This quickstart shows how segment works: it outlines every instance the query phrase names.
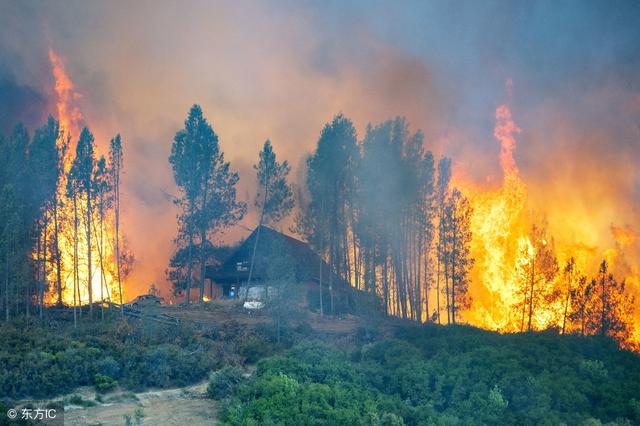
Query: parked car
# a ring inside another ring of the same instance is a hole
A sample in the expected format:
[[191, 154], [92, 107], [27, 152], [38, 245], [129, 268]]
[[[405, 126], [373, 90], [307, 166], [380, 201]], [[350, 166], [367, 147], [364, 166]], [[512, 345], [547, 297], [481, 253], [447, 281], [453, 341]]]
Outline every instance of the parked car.
[[139, 296], [131, 302], [130, 301], [129, 306], [134, 307], [141, 307], [158, 306], [164, 302], [164, 299], [158, 296], [151, 294], [146, 294]]

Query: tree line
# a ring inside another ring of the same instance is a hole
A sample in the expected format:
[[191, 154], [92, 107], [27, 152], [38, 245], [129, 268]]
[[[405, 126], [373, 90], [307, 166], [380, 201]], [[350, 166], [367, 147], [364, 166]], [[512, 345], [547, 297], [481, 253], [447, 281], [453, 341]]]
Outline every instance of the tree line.
[[[370, 295], [385, 314], [416, 321], [452, 324], [460, 322], [460, 313], [469, 308], [472, 301], [469, 294], [470, 274], [474, 261], [470, 251], [472, 206], [469, 200], [451, 181], [451, 158], [437, 158], [426, 148], [423, 132], [411, 130], [408, 122], [400, 117], [367, 126], [363, 137], [359, 140], [352, 121], [339, 113], [322, 128], [315, 149], [306, 159], [302, 182], [291, 183], [289, 178], [290, 166], [286, 161], [278, 162], [272, 142], [265, 142], [255, 165], [257, 190], [253, 197], [258, 226], [249, 271], [249, 282], [252, 278], [261, 224], [277, 225], [296, 208], [291, 231], [300, 236], [320, 255], [322, 264], [318, 265], [320, 314], [336, 314], [336, 298], [350, 297], [336, 288], [353, 288]], [[175, 200], [180, 209], [179, 220], [180, 228], [168, 274], [177, 292], [185, 292], [188, 304], [193, 283], [198, 282], [200, 301], [204, 295], [205, 265], [221, 261], [214, 242], [223, 229], [237, 224], [247, 212], [247, 204], [237, 200], [236, 188], [239, 177], [225, 160], [216, 134], [197, 104], [190, 110], [183, 129], [176, 133], [169, 160], [182, 195]], [[583, 334], [605, 334], [624, 341], [630, 334], [633, 299], [625, 290], [625, 284], [610, 273], [606, 262], [602, 263], [598, 277], [590, 278], [578, 271], [574, 257], [560, 270], [552, 239], [543, 223], [532, 227], [518, 255], [519, 260], [513, 271], [518, 285], [517, 301], [512, 304], [512, 324], [522, 331], [542, 328], [540, 317], [546, 318], [545, 326], [556, 325], [564, 332], [574, 331]]]
[[[298, 207], [292, 231], [303, 237], [329, 266], [329, 274], [319, 264], [320, 312], [335, 313], [335, 287], [352, 286], [380, 298], [385, 313], [419, 321], [430, 319], [440, 322], [444, 311], [447, 323], [455, 323], [460, 311], [469, 306], [468, 288], [469, 272], [473, 264], [469, 249], [471, 207], [465, 196], [450, 184], [451, 160], [443, 157], [436, 166], [432, 153], [424, 150], [424, 137], [420, 131], [411, 133], [406, 119], [398, 118], [367, 128], [364, 139], [359, 142], [352, 121], [339, 114], [321, 132], [315, 151], [306, 160], [306, 178], [295, 187], [287, 180], [291, 168], [286, 161], [278, 162], [271, 141], [266, 141], [255, 165], [257, 184], [255, 203], [259, 225], [277, 223], [289, 215], [296, 203]], [[176, 133], [169, 160], [181, 195], [174, 200], [180, 208], [178, 235], [168, 274], [177, 292], [184, 292], [187, 303], [192, 299], [190, 293], [194, 282], [198, 283], [200, 300], [204, 295], [205, 265], [216, 260], [213, 241], [221, 230], [238, 223], [247, 211], [247, 205], [236, 198], [237, 173], [231, 171], [220, 149], [218, 138], [197, 104], [190, 110], [183, 129]], [[256, 237], [249, 273], [250, 281], [260, 234]], [[437, 300], [431, 301], [429, 296], [433, 285], [437, 286]], [[324, 300], [323, 286], [328, 288], [328, 300]]]
[[[633, 331], [633, 312], [635, 297], [626, 290], [626, 283], [611, 272], [609, 263], [605, 260], [601, 260], [593, 275], [579, 269], [576, 259], [572, 256], [562, 265], [558, 259], [553, 239], [548, 232], [546, 222], [532, 225], [528, 237], [529, 243], [522, 246], [520, 250], [521, 262], [516, 268], [519, 301], [514, 305], [519, 331], [529, 331], [539, 329], [550, 324], [558, 327], [562, 334], [574, 332], [584, 336], [597, 334], [611, 337], [620, 342], [627, 342]], [[539, 317], [546, 318], [545, 322], [535, 320]]]
[[[2, 285], [0, 291], [5, 319], [21, 312], [28, 316], [34, 313], [43, 318], [45, 304], [74, 304], [74, 321], [82, 312], [80, 304], [88, 301], [89, 315], [93, 316], [94, 302], [111, 300], [113, 293], [107, 286], [106, 274], [113, 276], [118, 284], [115, 302], [122, 304], [122, 280], [131, 268], [133, 257], [123, 245], [119, 229], [121, 177], [123, 165], [122, 139], [118, 135], [111, 140], [108, 158], [96, 156], [94, 136], [85, 127], [76, 141], [50, 116], [46, 123], [31, 135], [23, 125], [18, 124], [9, 136], [0, 135], [0, 248]], [[100, 276], [100, 294], [94, 294], [93, 278], [97, 272]], [[105, 259], [107, 243], [113, 247], [114, 259]], [[63, 295], [68, 291], [73, 293], [73, 300], [65, 300]], [[82, 298], [83, 294], [89, 295], [87, 301]], [[114, 263], [115, 270], [106, 266]], [[64, 250], [73, 250], [72, 256]]]

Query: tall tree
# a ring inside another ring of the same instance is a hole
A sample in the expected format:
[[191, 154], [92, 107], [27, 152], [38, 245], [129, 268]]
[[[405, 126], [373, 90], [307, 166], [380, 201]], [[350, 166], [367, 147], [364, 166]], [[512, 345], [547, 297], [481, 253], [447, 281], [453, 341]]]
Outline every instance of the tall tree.
[[[39, 206], [39, 214], [36, 221], [37, 257], [36, 280], [38, 284], [37, 300], [39, 308], [39, 314], [42, 318], [47, 276], [46, 270], [48, 245], [46, 240], [52, 213], [56, 221], [57, 201], [57, 191], [59, 180], [62, 175], [60, 153], [57, 143], [59, 135], [59, 124], [50, 116], [47, 123], [35, 131], [32, 142], [29, 147], [29, 154], [30, 180], [33, 186], [31, 193], [34, 205]], [[58, 257], [57, 235], [54, 235], [54, 252], [52, 256]]]
[[110, 141], [109, 156], [110, 169], [109, 168], [112, 203], [114, 210], [114, 219], [115, 225], [114, 240], [116, 269], [116, 273], [118, 285], [120, 312], [120, 316], [124, 315], [121, 268], [120, 243], [120, 234], [119, 230], [120, 224], [120, 180], [124, 164], [123, 159], [123, 152], [120, 134], [118, 134]]
[[[79, 262], [78, 258], [79, 250], [79, 237], [78, 226], [79, 222], [78, 205], [78, 201], [80, 190], [77, 175], [78, 164], [74, 160], [67, 174], [66, 181], [66, 196], [72, 200], [73, 210], [73, 235], [72, 239], [73, 243], [73, 263], [72, 267], [73, 285], [73, 306], [74, 328], [77, 327], [77, 311], [81, 301], [79, 287]], [[80, 314], [82, 312], [80, 308]]]
[[87, 261], [87, 281], [89, 308], [90, 317], [93, 318], [93, 290], [92, 271], [93, 267], [92, 260], [92, 220], [93, 210], [92, 205], [95, 195], [94, 191], [96, 162], [94, 150], [94, 138], [90, 131], [85, 127], [82, 131], [76, 147], [76, 155], [73, 166], [74, 170], [73, 178], [77, 184], [78, 194], [86, 204], [85, 207], [85, 223], [86, 239]]
[[449, 185], [451, 177], [451, 159], [444, 157], [438, 162], [438, 174], [436, 190], [437, 219], [438, 227], [438, 240], [436, 248], [436, 260], [437, 264], [436, 277], [436, 313], [438, 325], [441, 323], [440, 313], [441, 313], [440, 297], [441, 293], [440, 279], [442, 275], [442, 266], [444, 255], [444, 230], [446, 201], [449, 195]]
[[523, 299], [520, 305], [522, 310], [521, 329], [523, 331], [525, 316], [527, 319], [527, 330], [531, 331], [534, 325], [533, 321], [534, 315], [542, 300], [549, 290], [548, 286], [556, 276], [558, 267], [553, 241], [547, 234], [546, 223], [541, 226], [533, 225], [529, 234], [528, 243], [522, 245], [519, 255], [520, 261], [518, 267], [518, 278]]
[[97, 246], [99, 259], [100, 279], [101, 320], [104, 320], [104, 311], [105, 289], [107, 298], [111, 300], [107, 283], [104, 262], [104, 255], [105, 251], [104, 240], [104, 224], [107, 211], [110, 207], [110, 199], [109, 194], [111, 190], [108, 167], [104, 156], [101, 156], [97, 162], [94, 174], [93, 196], [96, 200], [98, 216], [98, 244]]
[[630, 336], [633, 322], [633, 307], [635, 299], [632, 294], [626, 292], [626, 284], [624, 280], [618, 280], [613, 274], [609, 272], [609, 265], [604, 259], [600, 265], [597, 281], [597, 294], [592, 302], [589, 321], [592, 332], [611, 337], [621, 343], [628, 341]]
[[307, 187], [310, 197], [310, 206], [308, 210], [312, 217], [314, 232], [320, 234], [311, 240], [320, 244], [317, 248], [322, 256], [327, 252], [330, 271], [328, 278], [331, 312], [333, 314], [334, 295], [333, 284], [334, 275], [346, 280], [348, 276], [348, 230], [352, 219], [349, 215], [348, 201], [353, 198], [355, 165], [359, 155], [356, 137], [356, 132], [351, 120], [339, 114], [323, 128], [314, 154], [307, 159]]
[[230, 172], [230, 164], [224, 161], [224, 157], [219, 147], [217, 136], [203, 115], [201, 108], [195, 104], [190, 111], [183, 129], [176, 133], [169, 161], [172, 166], [175, 180], [183, 195], [175, 201], [182, 210], [179, 217], [181, 231], [175, 243], [185, 242], [187, 248], [186, 273], [186, 304], [190, 303], [194, 258], [197, 240], [199, 237], [200, 269], [200, 301], [204, 296], [204, 282], [206, 254], [210, 245], [207, 235], [237, 222], [242, 218], [246, 209], [246, 204], [237, 201], [236, 196], [237, 173]]
[[442, 227], [442, 254], [444, 270], [445, 285], [447, 289], [447, 300], [450, 322], [456, 324], [456, 315], [458, 311], [469, 307], [470, 303], [468, 295], [469, 274], [474, 262], [470, 254], [469, 244], [472, 236], [470, 228], [472, 209], [467, 198], [462, 195], [459, 190], [455, 189], [445, 203]]
[[250, 286], [261, 227], [265, 224], [277, 223], [287, 216], [293, 208], [293, 193], [290, 185], [287, 180], [291, 168], [286, 160], [282, 163], [278, 163], [270, 141], [267, 139], [264, 144], [263, 148], [259, 154], [259, 163], [253, 166], [257, 173], [258, 190], [256, 195], [255, 204], [256, 208], [260, 211], [256, 237], [254, 244], [247, 285]]
[[574, 257], [570, 257], [565, 266], [564, 271], [565, 276], [566, 280], [566, 287], [564, 297], [564, 306], [561, 333], [565, 334], [571, 296], [573, 290], [576, 273], [576, 263]]
[[32, 302], [34, 272], [30, 261], [33, 250], [34, 234], [33, 230], [38, 220], [41, 209], [39, 201], [43, 197], [34, 197], [30, 174], [32, 168], [29, 164], [29, 135], [27, 130], [24, 126], [19, 124], [14, 129], [10, 136], [6, 138], [0, 138], [0, 191], [2, 191], [2, 203], [0, 203], [0, 217], [2, 221], [2, 243], [0, 247], [3, 260], [2, 268], [5, 282], [5, 309], [6, 319], [9, 319], [11, 310], [10, 303], [14, 302], [14, 310], [17, 315], [22, 301], [24, 301], [25, 314], [29, 315], [29, 309]]
[[571, 291], [571, 312], [568, 318], [574, 321], [579, 321], [580, 327], [580, 332], [581, 336], [585, 336], [587, 333], [587, 313], [589, 309], [589, 306], [592, 302], [592, 296], [594, 293], [596, 285], [595, 280], [589, 281], [585, 275], [581, 275], [575, 286]]

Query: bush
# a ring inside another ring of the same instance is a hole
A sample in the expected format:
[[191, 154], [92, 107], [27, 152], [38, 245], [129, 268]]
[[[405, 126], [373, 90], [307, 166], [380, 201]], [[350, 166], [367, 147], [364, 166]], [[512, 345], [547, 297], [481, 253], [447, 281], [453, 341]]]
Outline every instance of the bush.
[[212, 374], [209, 380], [207, 391], [208, 396], [213, 399], [222, 399], [231, 396], [237, 387], [244, 379], [243, 372], [240, 368], [232, 366], [227, 366]]
[[106, 393], [113, 390], [118, 386], [118, 382], [109, 376], [100, 373], [96, 373], [94, 377], [94, 385], [97, 392], [102, 393]]
[[398, 338], [369, 343], [360, 348], [359, 356], [349, 356], [348, 352], [320, 342], [303, 342], [281, 354], [264, 359], [258, 363], [255, 380], [236, 387], [232, 398], [221, 406], [224, 425], [260, 424], [368, 425], [437, 424], [640, 424], [640, 357], [636, 354], [603, 345], [596, 339], [578, 339], [550, 334], [501, 335], [467, 327], [410, 327], [397, 333]]

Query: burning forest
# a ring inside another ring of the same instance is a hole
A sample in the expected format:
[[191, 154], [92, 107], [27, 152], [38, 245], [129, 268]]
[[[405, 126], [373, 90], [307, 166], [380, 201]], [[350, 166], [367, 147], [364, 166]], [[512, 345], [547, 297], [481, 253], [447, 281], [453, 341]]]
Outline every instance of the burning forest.
[[[219, 405], [223, 424], [305, 424], [307, 400], [264, 414], [260, 408], [277, 402], [256, 389], [296, 389], [287, 398], [322, 397], [325, 388], [307, 389], [309, 383], [333, 387], [345, 377], [320, 383], [278, 364], [278, 356], [302, 365], [313, 358], [309, 371], [328, 360], [358, 372], [344, 388], [377, 397], [359, 402], [351, 418], [332, 405], [321, 424], [586, 424], [592, 421], [640, 422], [640, 6], [626, 1], [611, 7], [593, 0], [580, 5], [462, 2], [459, 9], [443, 4], [140, 3], [118, 6], [70, 1], [65, 9], [46, 2], [0, 3], [0, 310], [7, 327], [0, 340], [27, 350], [46, 348], [29, 358], [59, 387], [56, 369], [85, 364], [68, 386], [93, 386], [105, 394], [120, 388], [187, 386], [212, 371], [207, 395], [231, 402]], [[0, 391], [13, 398], [40, 396], [25, 364], [0, 351]], [[487, 352], [487, 379], [473, 387], [459, 365], [478, 365]], [[390, 359], [406, 359], [413, 369], [399, 390], [383, 389], [380, 384], [406, 379]], [[434, 370], [438, 356], [456, 360], [446, 366], [447, 377], [465, 377], [454, 384]], [[569, 372], [570, 385], [547, 375], [547, 364]], [[42, 338], [59, 329], [66, 343], [56, 348]], [[513, 371], [495, 372], [507, 356], [519, 360]], [[33, 328], [36, 338], [23, 347], [16, 336]], [[330, 348], [308, 343], [316, 337], [328, 338]], [[618, 403], [605, 403], [604, 381]], [[257, 372], [241, 370], [265, 357]], [[82, 334], [102, 333], [103, 344]], [[348, 353], [336, 342], [346, 335]]]

